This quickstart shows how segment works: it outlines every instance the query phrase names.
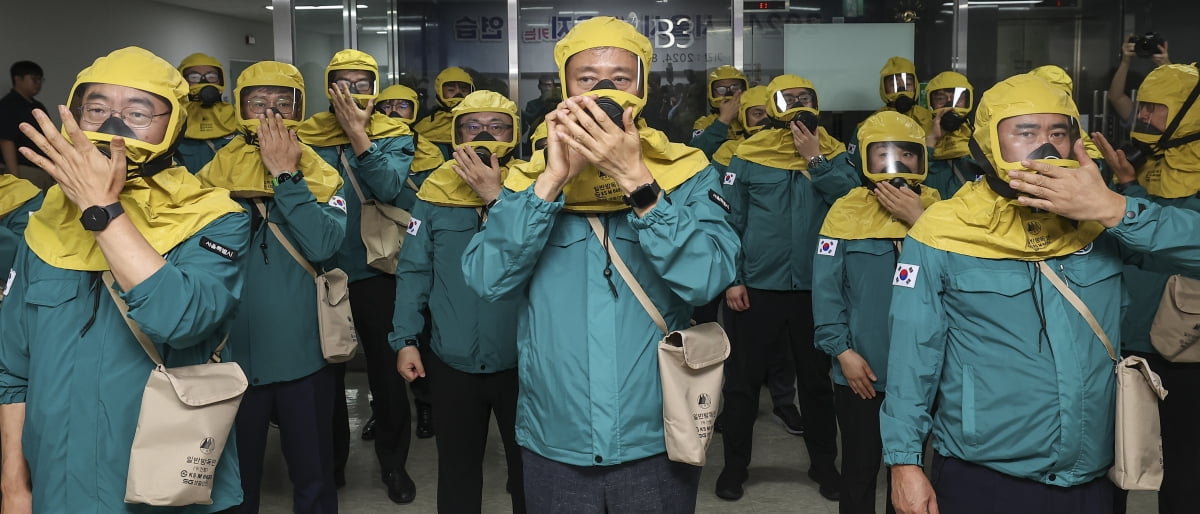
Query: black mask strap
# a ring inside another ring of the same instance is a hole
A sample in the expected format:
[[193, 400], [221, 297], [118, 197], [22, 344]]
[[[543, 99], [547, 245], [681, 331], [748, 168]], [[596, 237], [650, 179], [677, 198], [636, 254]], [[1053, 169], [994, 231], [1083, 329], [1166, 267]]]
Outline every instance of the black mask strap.
[[1008, 183], [1000, 178], [989, 160], [973, 137], [968, 142], [972, 158], [980, 169], [989, 187], [1000, 196], [1011, 199], [1017, 198], [1018, 192], [1012, 188]]
[[1178, 113], [1164, 131], [1156, 146], [1158, 150], [1165, 150], [1183, 145], [1200, 139], [1200, 132], [1192, 134], [1176, 139], [1171, 138], [1186, 114], [1200, 96], [1200, 81], [1198, 81], [1189, 94], [1182, 105]]

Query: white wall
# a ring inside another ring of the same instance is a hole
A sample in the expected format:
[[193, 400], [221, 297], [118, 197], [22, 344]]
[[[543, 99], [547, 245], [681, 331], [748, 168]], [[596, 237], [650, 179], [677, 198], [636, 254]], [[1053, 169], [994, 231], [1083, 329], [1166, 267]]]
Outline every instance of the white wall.
[[[175, 66], [190, 53], [204, 52], [218, 59], [228, 68], [230, 59], [268, 60], [273, 57], [271, 25], [143, 0], [107, 0], [103, 2], [56, 0], [5, 0], [0, 24], [0, 94], [5, 94], [11, 86], [7, 69], [16, 60], [33, 60], [45, 70], [45, 81], [38, 99], [52, 109], [55, 104], [64, 103], [77, 73], [97, 58], [119, 48], [134, 45], [146, 48]], [[248, 46], [244, 40], [247, 35], [255, 36], [257, 44]], [[227, 87], [227, 98], [232, 91], [232, 87]]]

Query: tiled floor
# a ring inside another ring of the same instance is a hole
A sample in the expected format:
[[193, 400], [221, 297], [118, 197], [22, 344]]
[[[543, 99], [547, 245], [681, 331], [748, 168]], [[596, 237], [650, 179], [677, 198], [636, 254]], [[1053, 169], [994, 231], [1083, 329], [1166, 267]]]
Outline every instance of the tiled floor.
[[[709, 451], [709, 461], [703, 472], [698, 501], [698, 513], [760, 513], [837, 514], [837, 504], [825, 500], [818, 494], [816, 485], [807, 478], [808, 459], [801, 439], [786, 433], [770, 411], [769, 398], [765, 393], [755, 431], [755, 452], [745, 496], [738, 502], [726, 502], [713, 495], [714, 484], [722, 465], [721, 439], [717, 437]], [[407, 469], [417, 485], [416, 502], [403, 506], [394, 504], [387, 499], [386, 490], [380, 479], [371, 443], [362, 441], [358, 436], [361, 423], [369, 416], [365, 373], [352, 372], [347, 375], [347, 395], [350, 400], [352, 444], [347, 476], [348, 485], [339, 491], [340, 512], [354, 514], [395, 512], [420, 513], [436, 513], [436, 452], [434, 439], [414, 439]], [[511, 512], [508, 495], [504, 492], [505, 474], [503, 454], [498, 435], [493, 426], [485, 463], [484, 514], [506, 514]], [[267, 514], [285, 514], [291, 512], [290, 486], [277, 441], [274, 435], [267, 456], [262, 513]], [[1135, 492], [1130, 495], [1129, 514], [1149, 514], [1155, 512], [1155, 493]], [[882, 475], [878, 497], [878, 512], [883, 513], [884, 492]]]

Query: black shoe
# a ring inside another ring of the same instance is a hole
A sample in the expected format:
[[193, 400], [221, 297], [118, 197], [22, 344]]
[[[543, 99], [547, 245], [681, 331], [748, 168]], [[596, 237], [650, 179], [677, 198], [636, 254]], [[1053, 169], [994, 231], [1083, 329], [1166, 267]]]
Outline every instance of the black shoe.
[[361, 432], [361, 439], [365, 441], [373, 441], [376, 437], [375, 431], [376, 423], [376, 418], [372, 415], [363, 426]]
[[718, 497], [725, 500], [734, 501], [739, 500], [744, 494], [744, 490], [743, 486], [745, 479], [744, 473], [737, 473], [736, 478], [734, 473], [727, 469], [723, 469], [716, 482], [715, 493]]
[[388, 495], [389, 499], [395, 503], [400, 504], [407, 504], [413, 502], [415, 498], [415, 484], [409, 476], [404, 470], [400, 470], [390, 472], [384, 475], [383, 481], [387, 487]]
[[787, 432], [793, 435], [802, 436], [805, 431], [803, 420], [797, 408], [793, 405], [778, 407], [774, 408], [773, 412], [782, 422]]
[[416, 436], [420, 439], [432, 438], [435, 434], [432, 422], [432, 408], [431, 404], [423, 402], [416, 402], [417, 412], [417, 419]]
[[826, 499], [833, 502], [840, 502], [840, 487], [842, 479], [840, 473], [833, 471], [831, 473], [819, 474], [810, 469], [808, 473], [809, 478], [818, 484], [819, 488], [819, 494]]

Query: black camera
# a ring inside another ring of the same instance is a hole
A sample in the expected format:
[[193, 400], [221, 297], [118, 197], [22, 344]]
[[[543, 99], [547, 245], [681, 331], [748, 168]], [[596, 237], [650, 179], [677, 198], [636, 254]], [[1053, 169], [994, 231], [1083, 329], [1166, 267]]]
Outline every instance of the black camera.
[[1153, 32], [1148, 32], [1143, 35], [1133, 35], [1129, 40], [1130, 43], [1134, 43], [1136, 55], [1142, 58], [1148, 58], [1161, 53], [1160, 47], [1166, 43], [1165, 39], [1160, 35]]
[[1135, 139], [1121, 146], [1120, 150], [1124, 152], [1126, 160], [1133, 165], [1134, 169], [1140, 169], [1146, 162], [1149, 156], [1154, 153], [1153, 146]]

